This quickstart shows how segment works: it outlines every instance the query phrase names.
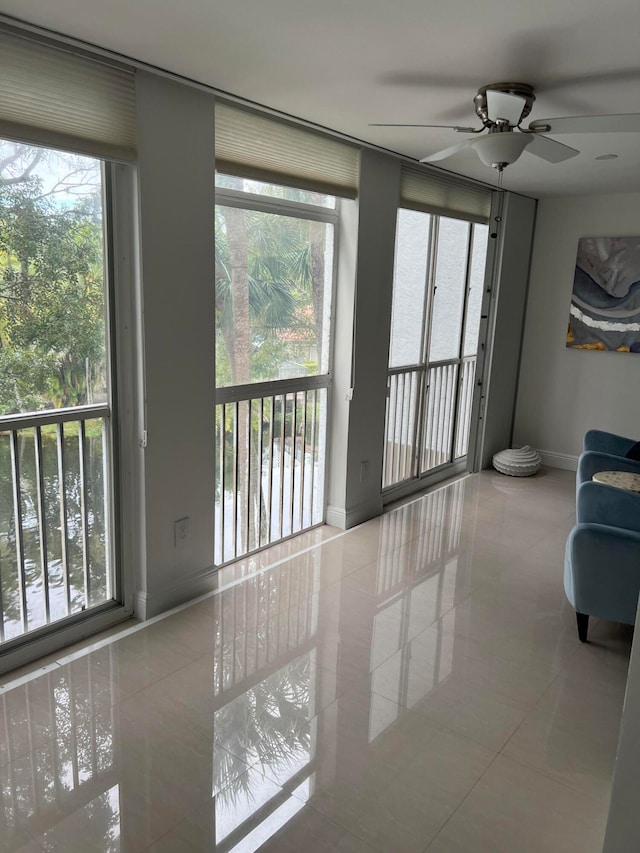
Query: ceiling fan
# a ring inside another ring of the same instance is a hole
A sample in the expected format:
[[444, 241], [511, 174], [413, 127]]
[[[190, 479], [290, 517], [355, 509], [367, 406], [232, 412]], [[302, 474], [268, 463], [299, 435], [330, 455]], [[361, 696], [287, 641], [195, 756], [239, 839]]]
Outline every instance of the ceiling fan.
[[423, 158], [420, 162], [429, 163], [445, 159], [467, 148], [474, 148], [482, 162], [502, 172], [507, 166], [515, 162], [525, 150], [551, 163], [560, 163], [581, 153], [576, 149], [545, 136], [548, 132], [554, 134], [621, 132], [640, 132], [640, 114], [631, 114], [565, 117], [532, 121], [525, 130], [520, 124], [529, 116], [535, 100], [534, 87], [523, 83], [496, 83], [481, 87], [474, 98], [475, 111], [483, 126], [479, 128], [444, 125], [418, 124], [372, 124], [368, 126], [389, 127], [403, 127], [448, 128], [460, 133], [486, 134], [481, 137], [468, 139]]

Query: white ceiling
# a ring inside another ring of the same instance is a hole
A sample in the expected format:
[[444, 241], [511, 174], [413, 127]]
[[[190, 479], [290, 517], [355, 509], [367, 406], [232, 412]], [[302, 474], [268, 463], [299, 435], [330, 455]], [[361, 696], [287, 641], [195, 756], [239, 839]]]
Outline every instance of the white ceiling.
[[[568, 115], [640, 112], [640, 4], [631, 0], [430, 0], [172, 0], [0, 0], [0, 12], [73, 36], [417, 159], [461, 140], [461, 135], [445, 130], [370, 128], [368, 122], [426, 122], [477, 125], [471, 100], [480, 85], [502, 81], [528, 82], [536, 88], [537, 100], [529, 120]], [[599, 134], [557, 137], [582, 152], [577, 158], [554, 166], [526, 153], [504, 173], [504, 187], [537, 196], [566, 193], [640, 191], [640, 134]], [[474, 152], [465, 151], [439, 165], [494, 184], [498, 174], [481, 164]], [[619, 159], [601, 162], [594, 156], [614, 153]]]

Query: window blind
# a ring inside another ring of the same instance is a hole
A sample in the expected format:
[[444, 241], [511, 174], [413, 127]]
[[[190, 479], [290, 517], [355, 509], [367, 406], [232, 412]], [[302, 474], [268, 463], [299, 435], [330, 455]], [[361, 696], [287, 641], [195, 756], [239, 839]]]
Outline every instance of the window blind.
[[0, 30], [0, 136], [109, 159], [129, 161], [135, 159], [135, 99], [134, 76], [133, 70], [83, 56], [22, 35]]
[[404, 166], [401, 173], [400, 206], [421, 211], [465, 220], [478, 223], [485, 223], [489, 222], [492, 194], [490, 189], [463, 180], [450, 175], [437, 174], [431, 170], [408, 166]]
[[311, 129], [217, 101], [216, 105], [215, 136], [216, 171], [343, 197], [355, 198], [357, 194], [359, 170], [359, 150], [356, 146]]

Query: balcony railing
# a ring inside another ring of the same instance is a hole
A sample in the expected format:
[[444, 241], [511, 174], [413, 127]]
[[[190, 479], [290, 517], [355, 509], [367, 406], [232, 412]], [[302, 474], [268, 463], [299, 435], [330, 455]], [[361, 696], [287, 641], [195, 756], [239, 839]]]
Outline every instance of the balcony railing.
[[219, 402], [216, 409], [215, 563], [220, 565], [321, 523], [324, 515], [324, 450], [326, 427], [327, 377], [271, 383], [267, 393], [263, 387], [241, 386], [217, 390]]
[[80, 408], [53, 410], [29, 415], [0, 418], [0, 594], [0, 641], [6, 641], [106, 602], [112, 598], [108, 512], [107, 446], [109, 409], [105, 406], [88, 406]]
[[467, 454], [476, 360], [476, 356], [428, 365], [396, 368], [389, 371], [388, 382], [383, 479], [383, 489], [432, 471]]

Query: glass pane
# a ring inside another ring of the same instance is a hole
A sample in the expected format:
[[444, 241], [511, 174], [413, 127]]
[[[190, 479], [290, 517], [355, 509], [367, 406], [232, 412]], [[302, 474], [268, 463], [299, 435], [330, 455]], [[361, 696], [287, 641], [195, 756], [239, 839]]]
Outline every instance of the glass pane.
[[398, 213], [393, 290], [393, 303], [389, 367], [396, 367], [421, 363], [423, 359], [423, 324], [431, 215], [409, 210], [400, 209]]
[[[14, 475], [15, 461], [9, 432], [2, 432], [0, 439], [0, 638], [11, 639], [70, 615], [107, 602], [110, 597], [105, 510], [106, 501], [104, 420], [92, 419], [84, 421], [84, 443], [81, 439], [80, 421], [64, 424], [61, 443], [56, 425], [18, 430], [16, 434], [17, 480]], [[19, 512], [16, 518], [16, 503], [19, 495]], [[21, 601], [24, 588], [24, 608]]]
[[435, 289], [433, 305], [429, 354], [429, 361], [433, 362], [457, 358], [459, 354], [462, 318], [464, 302], [468, 239], [470, 225], [459, 220], [440, 218], [435, 266]]
[[216, 172], [215, 181], [215, 187], [237, 189], [245, 192], [267, 196], [273, 198], [297, 202], [329, 208], [336, 208], [336, 197], [317, 192], [279, 185], [246, 178], [240, 178], [223, 174]]
[[488, 234], [488, 225], [474, 225], [469, 288], [467, 300], [467, 312], [463, 355], [467, 356], [476, 354], [478, 347], [478, 334], [479, 330], [485, 271]]
[[327, 373], [328, 368], [329, 310], [333, 269], [333, 225], [304, 219], [224, 206], [216, 206], [216, 384], [220, 387]]
[[0, 415], [107, 401], [104, 308], [104, 261], [101, 165], [99, 160], [12, 142], [0, 141]]

